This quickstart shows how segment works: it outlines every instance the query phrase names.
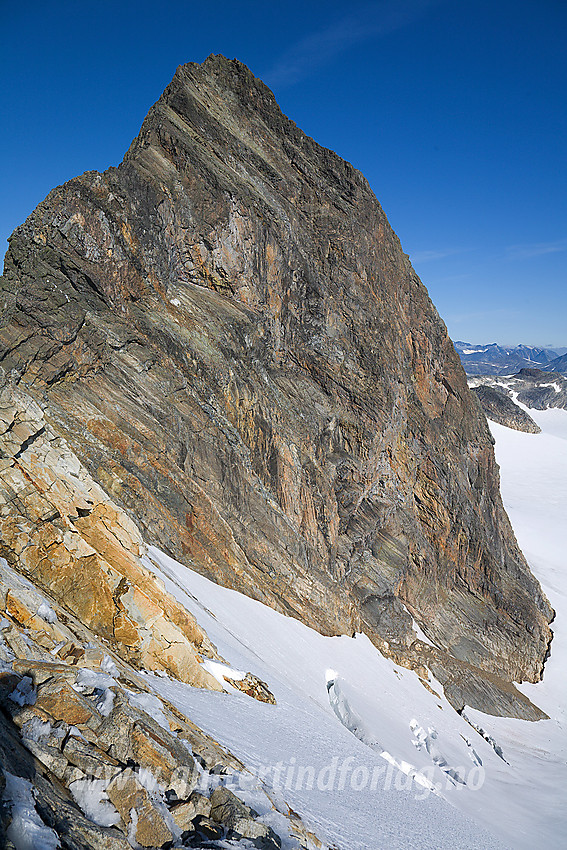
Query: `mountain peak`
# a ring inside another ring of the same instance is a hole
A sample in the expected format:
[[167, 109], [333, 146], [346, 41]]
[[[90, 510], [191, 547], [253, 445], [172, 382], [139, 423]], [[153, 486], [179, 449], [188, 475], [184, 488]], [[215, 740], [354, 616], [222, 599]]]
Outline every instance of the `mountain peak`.
[[[184, 64], [149, 113], [119, 168], [87, 173], [54, 190], [12, 239], [2, 286], [6, 307], [0, 330], [0, 357], [5, 368], [36, 395], [90, 474], [140, 524], [145, 538], [219, 583], [240, 590], [328, 634], [366, 633], [382, 651], [416, 669], [429, 664], [453, 701], [524, 717], [525, 705], [508, 682], [540, 678], [550, 636], [551, 609], [520, 552], [501, 503], [490, 434], [444, 326], [365, 179], [352, 166], [308, 137], [281, 113], [271, 92], [242, 63], [214, 55], [201, 64]], [[436, 646], [416, 643], [412, 617]]]

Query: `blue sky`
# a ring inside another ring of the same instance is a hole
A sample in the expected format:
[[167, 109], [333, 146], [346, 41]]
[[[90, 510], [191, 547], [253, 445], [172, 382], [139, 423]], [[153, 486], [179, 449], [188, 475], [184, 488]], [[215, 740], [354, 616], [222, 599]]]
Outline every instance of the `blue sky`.
[[350, 161], [365, 174], [455, 340], [567, 346], [567, 174], [566, 159], [567, 3], [563, 0], [412, 0], [264, 2], [108, 0], [31, 0], [18, 4], [1, 0], [0, 62], [2, 70], [0, 154], [0, 253], [6, 248], [5, 239], [51, 188], [82, 172], [118, 164], [150, 107], [170, 80], [178, 64], [219, 53], [242, 60], [273, 89], [283, 111], [316, 140]]

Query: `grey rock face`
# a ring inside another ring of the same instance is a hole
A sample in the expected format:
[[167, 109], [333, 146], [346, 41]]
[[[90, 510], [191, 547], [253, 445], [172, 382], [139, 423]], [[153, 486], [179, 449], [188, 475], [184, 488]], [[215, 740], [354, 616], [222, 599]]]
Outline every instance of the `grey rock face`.
[[203, 65], [183, 65], [148, 116], [121, 165], [102, 174], [89, 172], [54, 190], [12, 237], [0, 290], [5, 308], [0, 321], [0, 357], [13, 378], [37, 398], [99, 484], [143, 526], [145, 537], [219, 582], [236, 588], [329, 634], [365, 631], [381, 649], [414, 664], [411, 613], [451, 664], [451, 654], [465, 652], [467, 662], [511, 680], [539, 679], [550, 638], [551, 609], [519, 550], [500, 501], [498, 475], [487, 425], [467, 387], [465, 375], [444, 327], [363, 176], [333, 153], [318, 146], [281, 113], [271, 92], [240, 63], [212, 56]]
[[266, 825], [256, 820], [258, 814], [240, 801], [230, 790], [220, 786], [211, 794], [211, 811], [210, 816], [212, 820], [223, 825], [239, 836], [250, 839], [262, 839], [262, 848], [278, 848], [282, 845], [279, 837]]
[[551, 372], [535, 369], [523, 369], [514, 376], [514, 387], [518, 394], [518, 400], [531, 408], [542, 410], [552, 408], [558, 408], [567, 409], [567, 377], [557, 372]]
[[483, 411], [488, 418], [498, 423], [514, 429], [530, 433], [540, 433], [541, 429], [527, 413], [516, 404], [512, 400], [506, 393], [494, 387], [482, 385], [472, 389], [478, 399]]

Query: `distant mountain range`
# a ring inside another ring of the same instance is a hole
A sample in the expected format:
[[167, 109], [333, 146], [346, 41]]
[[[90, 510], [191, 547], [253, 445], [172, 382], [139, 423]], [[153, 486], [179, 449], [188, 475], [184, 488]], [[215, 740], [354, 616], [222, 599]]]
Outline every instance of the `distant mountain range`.
[[567, 355], [564, 350], [558, 351], [546, 348], [540, 348], [524, 345], [509, 347], [500, 346], [495, 343], [487, 345], [476, 345], [460, 341], [455, 341], [454, 346], [468, 375], [512, 375], [524, 368], [536, 368], [546, 371], [553, 371], [567, 374]]

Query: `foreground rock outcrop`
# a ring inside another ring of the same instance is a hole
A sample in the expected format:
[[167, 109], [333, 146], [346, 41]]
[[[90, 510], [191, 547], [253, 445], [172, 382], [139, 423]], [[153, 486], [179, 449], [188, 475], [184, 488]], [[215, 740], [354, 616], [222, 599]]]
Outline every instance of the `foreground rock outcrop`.
[[[413, 638], [412, 615], [436, 645], [439, 669], [448, 681], [459, 666], [506, 681], [540, 678], [549, 642], [552, 612], [518, 547], [502, 505], [490, 434], [444, 327], [363, 176], [333, 153], [318, 146], [281, 113], [271, 92], [240, 63], [212, 56], [203, 65], [183, 65], [151, 111], [121, 165], [102, 173], [89, 172], [54, 190], [12, 236], [1, 283], [0, 360], [10, 384], [39, 403], [48, 426], [57, 429], [98, 486], [141, 527], [144, 537], [217, 581], [259, 599], [329, 634], [365, 631], [382, 650], [417, 668], [427, 660]], [[133, 628], [136, 589], [129, 557], [116, 566], [106, 552], [117, 549], [106, 511], [93, 500], [69, 521], [46, 518], [56, 551], [67, 559], [67, 539], [92, 547], [77, 554], [86, 581], [103, 558], [129, 582], [110, 630]], [[26, 547], [8, 520], [3, 552], [13, 563], [29, 549], [40, 566], [46, 531], [26, 529]], [[159, 600], [158, 607], [182, 634], [186, 627]], [[468, 703], [483, 706], [482, 691], [471, 686]], [[16, 452], [18, 462], [28, 454], [28, 434]], [[39, 566], [25, 567], [41, 578]]]
[[[109, 648], [109, 641], [99, 636], [52, 597], [44, 595], [0, 558], [0, 845], [9, 849], [28, 847], [109, 850], [127, 850], [133, 846], [141, 848], [223, 846], [229, 838], [231, 846], [275, 850], [281, 847], [281, 838], [228, 787], [252, 787], [242, 763], [194, 725], [191, 720], [153, 692], [147, 680], [128, 661]], [[297, 848], [324, 847], [280, 799], [272, 804], [269, 789], [258, 786], [256, 794], [265, 794], [267, 807]]]
[[[214, 648], [196, 622], [159, 584], [155, 577], [141, 563], [144, 545], [138, 528], [92, 479], [61, 437], [48, 425], [39, 406], [27, 394], [8, 385], [0, 393], [0, 551], [26, 579], [52, 596], [84, 626], [106, 641], [126, 660], [143, 669], [165, 671], [179, 679], [197, 686], [221, 690], [221, 685], [200, 665], [203, 657], [218, 658]], [[50, 652], [60, 643], [64, 644], [66, 656], [82, 657], [85, 653], [65, 630], [48, 620], [41, 624]], [[7, 611], [24, 627], [29, 628], [38, 621], [35, 611], [14, 595], [14, 587], [5, 587]]]

